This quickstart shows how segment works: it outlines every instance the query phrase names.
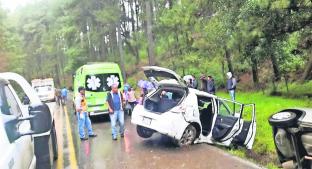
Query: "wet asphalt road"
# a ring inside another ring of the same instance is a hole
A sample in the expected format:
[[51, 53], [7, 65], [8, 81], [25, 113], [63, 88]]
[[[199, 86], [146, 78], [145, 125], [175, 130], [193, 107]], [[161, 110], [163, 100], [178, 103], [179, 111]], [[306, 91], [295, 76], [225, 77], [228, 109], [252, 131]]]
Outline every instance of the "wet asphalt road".
[[183, 148], [177, 148], [168, 137], [158, 134], [154, 134], [150, 139], [142, 139], [137, 135], [135, 126], [130, 123], [130, 117], [125, 115], [125, 123], [126, 129], [124, 138], [118, 137], [118, 141], [113, 141], [111, 137], [111, 132], [109, 118], [108, 116], [92, 119], [94, 132], [99, 136], [81, 142], [77, 133], [76, 117], [73, 112], [72, 106], [68, 104], [67, 107], [55, 107], [55, 112], [56, 128], [58, 139], [59, 159], [55, 161], [54, 168], [59, 169], [65, 168], [68, 169], [129, 169], [179, 169], [183, 168], [188, 169], [250, 169], [259, 168], [259, 166], [247, 161], [231, 155], [222, 150], [207, 144], [198, 144]]

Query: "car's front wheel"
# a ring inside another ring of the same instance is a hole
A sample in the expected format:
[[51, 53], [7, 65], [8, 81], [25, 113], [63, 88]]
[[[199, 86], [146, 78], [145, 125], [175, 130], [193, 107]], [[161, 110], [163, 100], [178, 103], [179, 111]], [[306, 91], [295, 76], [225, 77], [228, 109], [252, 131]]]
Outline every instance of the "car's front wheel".
[[153, 135], [154, 131], [145, 127], [138, 125], [136, 126], [138, 127], [136, 127], [138, 135], [143, 138], [149, 138]]
[[194, 141], [196, 137], [197, 133], [196, 129], [193, 125], [189, 125], [185, 130], [180, 140], [177, 141], [177, 145], [181, 147], [186, 146], [193, 144]]
[[272, 126], [281, 127], [291, 127], [295, 125], [296, 123], [296, 114], [294, 112], [288, 111], [284, 111], [286, 112], [279, 112], [274, 114], [269, 118], [269, 122]]

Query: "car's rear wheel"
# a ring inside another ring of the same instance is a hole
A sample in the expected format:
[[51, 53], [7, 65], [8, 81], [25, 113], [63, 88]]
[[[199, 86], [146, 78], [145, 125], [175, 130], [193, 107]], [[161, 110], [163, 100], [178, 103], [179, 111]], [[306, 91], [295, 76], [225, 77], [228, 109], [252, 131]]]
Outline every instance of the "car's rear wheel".
[[136, 127], [138, 135], [143, 138], [149, 138], [153, 135], [154, 131], [145, 127], [138, 125], [136, 126], [138, 127]]
[[196, 137], [197, 133], [196, 129], [193, 125], [189, 125], [185, 130], [180, 140], [177, 141], [177, 145], [181, 147], [186, 146], [193, 144], [194, 141]]
[[271, 116], [269, 119], [269, 123], [273, 126], [280, 127], [291, 127], [295, 125], [296, 123], [296, 114], [294, 112], [286, 111], [284, 112], [279, 112], [272, 115]]

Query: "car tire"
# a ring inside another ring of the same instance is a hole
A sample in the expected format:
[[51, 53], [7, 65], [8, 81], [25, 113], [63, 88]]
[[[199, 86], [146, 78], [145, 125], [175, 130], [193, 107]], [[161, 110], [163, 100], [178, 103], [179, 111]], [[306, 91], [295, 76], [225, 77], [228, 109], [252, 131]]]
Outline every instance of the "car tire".
[[145, 127], [138, 125], [136, 126], [138, 127], [136, 127], [138, 135], [143, 138], [149, 138], [153, 135], [154, 131]]
[[190, 126], [187, 126], [180, 140], [177, 141], [177, 145], [180, 147], [188, 146], [192, 144], [193, 144], [193, 143], [195, 139], [197, 134], [197, 130], [196, 129], [193, 125], [188, 125]]
[[273, 126], [278, 127], [292, 127], [296, 125], [297, 121], [297, 116], [294, 112], [288, 111], [284, 111], [286, 112], [279, 112], [272, 115], [271, 115], [269, 119], [269, 123]]
[[51, 130], [51, 131], [52, 149], [53, 147], [53, 159], [56, 160], [58, 159], [58, 152], [57, 137], [55, 127], [54, 122]]

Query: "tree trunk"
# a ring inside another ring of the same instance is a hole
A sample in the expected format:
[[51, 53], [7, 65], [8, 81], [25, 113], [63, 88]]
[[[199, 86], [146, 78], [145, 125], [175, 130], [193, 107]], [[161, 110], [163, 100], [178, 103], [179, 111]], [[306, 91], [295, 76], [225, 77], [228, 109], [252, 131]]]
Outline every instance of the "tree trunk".
[[300, 82], [304, 82], [304, 81], [309, 79], [312, 73], [312, 55], [311, 51], [312, 53], [312, 47], [309, 52], [310, 53], [310, 57], [309, 60], [306, 65], [305, 68], [304, 72], [300, 80]]
[[136, 4], [134, 0], [130, 0], [129, 2], [130, 6], [130, 10], [131, 20], [131, 25], [132, 31], [134, 34], [135, 30], [135, 22], [134, 11], [133, 6], [134, 8]]
[[145, 2], [146, 12], [146, 29], [147, 33], [148, 47], [148, 51], [149, 65], [155, 65], [155, 59], [154, 42], [152, 29], [152, 21], [153, 13], [151, 4], [150, 0], [146, 0]]
[[116, 46], [117, 48], [117, 44], [116, 29], [116, 25], [114, 25], [111, 29], [110, 27], [111, 32], [110, 30], [109, 41], [110, 51], [110, 55], [114, 57], [117, 56], [118, 56], [117, 53]]
[[253, 56], [251, 56], [251, 65], [253, 78], [253, 82], [256, 89], [260, 88], [259, 87], [259, 83], [258, 70], [258, 64], [256, 58]]
[[272, 65], [274, 75], [274, 79], [273, 79], [274, 81], [278, 81], [282, 78], [281, 77], [278, 65], [277, 60], [274, 54], [271, 54], [270, 57]]
[[232, 73], [233, 75], [234, 73], [231, 59], [230, 56], [231, 58], [229, 50], [225, 47], [225, 56], [227, 63], [228, 67], [228, 71]]
[[173, 0], [167, 0], [167, 2], [170, 10], [171, 8], [172, 10], [173, 4]]
[[118, 25], [117, 29], [118, 35], [118, 44], [120, 59], [120, 64], [122, 71], [124, 82], [126, 82], [127, 81], [126, 76], [125, 70], [124, 59], [124, 53], [122, 45], [123, 43], [122, 44], [121, 31], [121, 25]]
[[139, 0], [134, 0], [135, 2], [135, 9], [136, 23], [136, 30], [139, 31], [140, 29], [139, 25], [140, 21], [139, 15], [140, 13], [140, 5]]

